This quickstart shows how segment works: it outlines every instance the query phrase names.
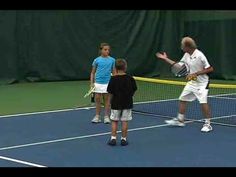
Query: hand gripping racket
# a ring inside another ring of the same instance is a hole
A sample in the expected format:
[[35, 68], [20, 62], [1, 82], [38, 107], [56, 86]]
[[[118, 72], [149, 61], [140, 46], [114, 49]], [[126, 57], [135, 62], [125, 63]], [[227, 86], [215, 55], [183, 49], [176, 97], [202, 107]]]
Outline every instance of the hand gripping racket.
[[93, 87], [91, 87], [88, 92], [84, 95], [84, 99], [85, 98], [89, 96], [94, 92], [95, 88], [95, 86]]

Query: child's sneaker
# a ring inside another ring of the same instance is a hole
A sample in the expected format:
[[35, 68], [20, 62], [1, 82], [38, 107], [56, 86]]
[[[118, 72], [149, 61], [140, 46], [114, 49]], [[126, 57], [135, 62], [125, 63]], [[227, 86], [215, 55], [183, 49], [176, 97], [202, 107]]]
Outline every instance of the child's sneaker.
[[121, 146], [125, 146], [128, 145], [128, 141], [123, 139], [121, 141]]
[[117, 145], [116, 144], [116, 139], [111, 139], [108, 141], [108, 145], [113, 146]]
[[94, 123], [100, 123], [101, 121], [98, 116], [95, 116], [92, 120], [91, 122]]

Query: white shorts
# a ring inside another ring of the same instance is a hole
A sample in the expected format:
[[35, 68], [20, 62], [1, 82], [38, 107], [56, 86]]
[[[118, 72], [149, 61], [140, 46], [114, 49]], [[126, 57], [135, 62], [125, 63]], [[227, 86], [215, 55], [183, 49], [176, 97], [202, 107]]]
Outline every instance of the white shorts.
[[118, 120], [124, 121], [128, 121], [132, 120], [132, 110], [130, 109], [119, 110], [115, 110], [111, 109], [111, 112], [110, 119], [114, 121], [120, 121]]
[[95, 88], [94, 93], [108, 93], [107, 90], [108, 84], [102, 84], [94, 83]]
[[179, 98], [179, 100], [184, 101], [195, 101], [193, 100], [198, 99], [199, 103], [207, 103], [208, 89], [208, 82], [206, 83], [198, 83], [188, 82], [184, 88]]

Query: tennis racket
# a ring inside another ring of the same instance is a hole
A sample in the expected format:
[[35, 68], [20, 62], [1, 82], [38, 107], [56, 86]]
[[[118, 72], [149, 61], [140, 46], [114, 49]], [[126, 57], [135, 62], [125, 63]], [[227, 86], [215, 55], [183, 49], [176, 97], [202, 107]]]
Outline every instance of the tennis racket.
[[85, 98], [89, 96], [94, 92], [95, 88], [95, 86], [93, 87], [91, 87], [88, 92], [84, 95], [84, 99]]
[[[196, 77], [189, 77], [190, 72], [189, 65], [188, 67], [187, 63], [183, 62], [179, 61], [181, 62], [174, 63], [171, 67], [171, 72], [177, 77], [185, 77], [188, 81], [192, 80], [196, 80], [198, 78]], [[187, 78], [186, 76], [188, 76], [188, 77]]]
[[184, 77], [188, 75], [190, 71], [189, 67], [186, 63], [182, 62], [178, 62], [174, 63], [171, 67], [171, 72], [177, 77]]

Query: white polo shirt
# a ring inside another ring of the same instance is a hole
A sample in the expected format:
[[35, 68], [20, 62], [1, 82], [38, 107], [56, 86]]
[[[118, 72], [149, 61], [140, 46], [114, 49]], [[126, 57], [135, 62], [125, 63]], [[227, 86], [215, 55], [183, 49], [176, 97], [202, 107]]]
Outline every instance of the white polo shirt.
[[[196, 49], [195, 50], [191, 56], [189, 53], [185, 53], [181, 60], [180, 61], [187, 63], [189, 65], [190, 73], [191, 74], [195, 73], [202, 70], [210, 67], [210, 65], [207, 59], [203, 53], [200, 50]], [[209, 76], [206, 74], [201, 75], [197, 76], [197, 80], [191, 82], [205, 83], [209, 81]]]

